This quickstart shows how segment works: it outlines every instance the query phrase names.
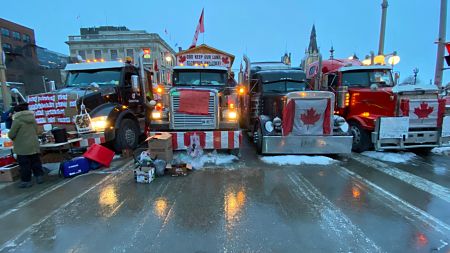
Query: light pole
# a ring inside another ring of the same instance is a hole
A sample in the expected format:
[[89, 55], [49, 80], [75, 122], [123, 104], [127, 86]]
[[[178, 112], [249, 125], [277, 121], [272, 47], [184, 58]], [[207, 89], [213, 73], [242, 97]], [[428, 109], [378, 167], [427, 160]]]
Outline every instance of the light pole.
[[383, 0], [382, 5], [382, 17], [381, 22], [380, 35], [379, 46], [378, 55], [383, 55], [384, 49], [385, 34], [386, 26], [386, 21], [388, 4], [387, 0]]
[[434, 80], [435, 85], [439, 88], [441, 88], [442, 84], [443, 68], [443, 63], [445, 50], [446, 30], [447, 8], [447, 0], [441, 0], [440, 15], [439, 31], [439, 35], [437, 43], [438, 45], [437, 56], [435, 74], [435, 82]]
[[8, 108], [8, 91], [6, 81], [6, 74], [5, 72], [6, 68], [5, 59], [5, 55], [2, 47], [1, 36], [0, 37], [0, 82], [2, 95], [3, 105], [3, 109], [5, 112]]

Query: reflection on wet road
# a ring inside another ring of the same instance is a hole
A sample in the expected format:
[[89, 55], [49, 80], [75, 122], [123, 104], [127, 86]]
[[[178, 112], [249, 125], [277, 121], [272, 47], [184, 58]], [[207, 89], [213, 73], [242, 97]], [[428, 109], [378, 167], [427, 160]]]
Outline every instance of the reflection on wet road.
[[[2, 230], [0, 237], [0, 252], [241, 252], [429, 252], [433, 251], [450, 252], [450, 204], [448, 200], [450, 158], [445, 156], [416, 157], [408, 165], [376, 160], [358, 155], [333, 157], [338, 161], [330, 165], [320, 165], [280, 166], [264, 163], [256, 157], [252, 158], [247, 154], [236, 166], [240, 169], [207, 169], [194, 172], [186, 177], [162, 177], [147, 185], [134, 183], [132, 171], [126, 166], [115, 173], [106, 175], [94, 174], [72, 180], [58, 189], [66, 193], [52, 191], [40, 198], [31, 199], [16, 211], [4, 212], [0, 219]], [[43, 207], [52, 203], [57, 206]], [[8, 205], [15, 207], [11, 200]], [[14, 225], [16, 229], [8, 228]]]

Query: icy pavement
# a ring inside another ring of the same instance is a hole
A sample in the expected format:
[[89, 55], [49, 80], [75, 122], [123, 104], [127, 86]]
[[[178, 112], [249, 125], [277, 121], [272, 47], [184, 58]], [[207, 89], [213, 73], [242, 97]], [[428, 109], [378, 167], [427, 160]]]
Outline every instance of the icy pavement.
[[398, 163], [402, 163], [406, 164], [407, 163], [414, 158], [417, 157], [414, 153], [408, 152], [399, 153], [385, 152], [370, 151], [366, 151], [360, 154], [362, 154], [362, 155], [380, 160], [389, 162]]
[[192, 165], [194, 169], [198, 170], [206, 168], [211, 168], [219, 166], [223, 167], [223, 165], [231, 164], [239, 160], [239, 158], [233, 155], [218, 153], [214, 151], [209, 153], [205, 153], [198, 157], [191, 157], [185, 152], [176, 153], [174, 156], [175, 163], [188, 163]]
[[433, 148], [432, 151], [434, 154], [445, 155], [449, 156], [450, 154], [450, 147], [436, 147], [438, 148]]
[[328, 165], [337, 162], [337, 161], [328, 157], [322, 156], [316, 156], [296, 155], [284, 155], [280, 156], [264, 156], [259, 158], [264, 162], [269, 164], [286, 165], [299, 165], [306, 164], [315, 165], [313, 164], [320, 165]]

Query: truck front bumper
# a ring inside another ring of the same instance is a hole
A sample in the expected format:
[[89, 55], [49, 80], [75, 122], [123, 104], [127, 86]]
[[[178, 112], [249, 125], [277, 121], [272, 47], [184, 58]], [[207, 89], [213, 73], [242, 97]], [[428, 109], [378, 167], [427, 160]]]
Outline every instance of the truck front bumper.
[[351, 153], [353, 137], [351, 136], [263, 136], [263, 140], [262, 153], [265, 154], [336, 154]]
[[450, 146], [450, 137], [441, 137], [439, 131], [409, 131], [406, 138], [399, 138], [379, 139], [379, 132], [372, 132], [372, 141], [377, 151], [381, 150], [396, 149], [421, 148], [446, 146]]
[[222, 149], [231, 150], [240, 148], [242, 144], [242, 131], [238, 130], [224, 131], [217, 130], [207, 131], [197, 130], [199, 131], [158, 131], [160, 132], [151, 131], [149, 135], [154, 135], [162, 132], [166, 132], [172, 134], [172, 150], [184, 150], [188, 149], [191, 144], [191, 136], [195, 135], [199, 136], [200, 144], [203, 149], [214, 149], [218, 150]]

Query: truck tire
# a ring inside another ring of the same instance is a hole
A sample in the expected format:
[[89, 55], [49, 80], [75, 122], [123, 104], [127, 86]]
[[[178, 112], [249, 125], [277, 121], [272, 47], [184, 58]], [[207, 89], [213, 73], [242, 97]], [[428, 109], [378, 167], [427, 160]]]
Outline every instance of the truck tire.
[[138, 146], [139, 142], [139, 135], [140, 133], [139, 128], [135, 122], [133, 120], [125, 118], [120, 122], [119, 129], [117, 129], [116, 138], [114, 142], [114, 148], [117, 152], [121, 152], [124, 149], [131, 149], [133, 150]]
[[352, 135], [353, 137], [352, 150], [359, 153], [362, 152], [369, 150], [372, 144], [371, 141], [370, 134], [367, 130], [363, 129], [361, 125], [359, 123], [355, 122], [350, 122], [349, 125], [349, 131]]
[[254, 138], [254, 142], [256, 146], [257, 152], [258, 154], [262, 154], [262, 145], [263, 139], [262, 130], [260, 124], [256, 124], [255, 127]]

